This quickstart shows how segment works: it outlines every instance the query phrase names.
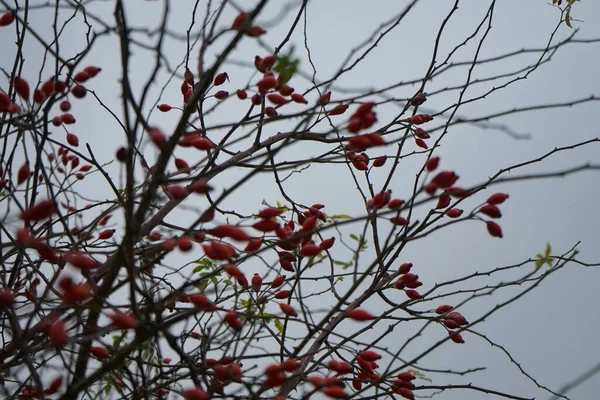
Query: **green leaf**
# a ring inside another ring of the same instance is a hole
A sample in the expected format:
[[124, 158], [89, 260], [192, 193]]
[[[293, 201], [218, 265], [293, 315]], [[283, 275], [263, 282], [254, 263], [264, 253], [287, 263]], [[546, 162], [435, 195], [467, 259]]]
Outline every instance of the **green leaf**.
[[333, 260], [334, 265], [342, 266], [344, 267], [348, 267], [352, 265], [352, 262], [346, 262], [335, 260]]
[[287, 83], [297, 71], [299, 64], [299, 58], [293, 58], [292, 55], [294, 51], [294, 47], [292, 46], [288, 54], [283, 55], [279, 54], [275, 65], [272, 70], [279, 73], [279, 79], [283, 85], [284, 84]]
[[417, 370], [413, 369], [409, 369], [408, 372], [410, 372], [417, 377], [428, 382], [432, 382], [432, 380], [428, 378], [421, 372]]
[[205, 269], [205, 267], [201, 265], [196, 266], [193, 270], [193, 273], [196, 273], [200, 272]]
[[282, 322], [278, 319], [275, 319], [274, 321], [274, 325], [277, 330], [281, 333], [283, 332], [283, 326]]
[[330, 217], [332, 220], [341, 219], [351, 219], [352, 217], [348, 215], [344, 214], [337, 214], [339, 215], [334, 215]]
[[208, 286], [210, 282], [208, 279], [204, 279], [195, 286], [201, 291], [204, 291]]
[[570, 28], [572, 28], [570, 14], [571, 8], [569, 7], [566, 12], [565, 17], [565, 24]]
[[543, 265], [547, 263], [550, 269], [553, 265], [553, 257], [551, 256], [552, 250], [551, 244], [547, 243], [543, 256], [540, 252], [536, 255], [537, 259], [536, 259], [534, 264], [535, 264], [536, 269], [541, 267]]
[[261, 317], [262, 316], [264, 320], [267, 324], [271, 322], [271, 318], [272, 320], [275, 316], [274, 314], [266, 313], [262, 313]]
[[359, 241], [359, 238], [354, 234], [350, 234], [349, 237], [354, 240]]

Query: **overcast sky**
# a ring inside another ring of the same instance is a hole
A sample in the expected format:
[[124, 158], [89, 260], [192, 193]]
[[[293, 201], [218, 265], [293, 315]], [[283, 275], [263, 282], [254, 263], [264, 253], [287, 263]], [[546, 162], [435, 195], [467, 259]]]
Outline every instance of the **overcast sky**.
[[[588, 263], [600, 262], [599, 223], [600, 179], [597, 171], [585, 171], [565, 177], [500, 185], [480, 193], [475, 200], [465, 202], [464, 208], [476, 206], [497, 190], [511, 194], [502, 208], [503, 240], [489, 237], [482, 223], [470, 222], [447, 228], [407, 247], [401, 260], [412, 261], [426, 288], [450, 279], [527, 260], [551, 244], [555, 254], [563, 254], [580, 241], [578, 259]], [[538, 288], [476, 327], [505, 349], [539, 384], [555, 390], [600, 362], [597, 339], [600, 328], [600, 270], [573, 264], [550, 276]], [[465, 125], [452, 126], [437, 151], [443, 168], [457, 171], [464, 186], [484, 182], [501, 168], [539, 157], [555, 148], [598, 137], [598, 103], [590, 102], [579, 105], [511, 115], [491, 121], [506, 125], [528, 139], [516, 139], [502, 131]], [[519, 107], [566, 102], [600, 94], [599, 61], [600, 43], [567, 45], [527, 78], [486, 98], [460, 108], [456, 115], [473, 118]], [[395, 82], [422, 78], [429, 64], [435, 37], [454, 1], [418, 1], [405, 20], [389, 34], [365, 60], [335, 84], [350, 91], [381, 88]], [[307, 38], [318, 81], [327, 79], [337, 70], [349, 51], [410, 2], [394, 0], [330, 0], [309, 2], [306, 25]], [[474, 335], [465, 332], [466, 345], [456, 347], [449, 342], [423, 360], [423, 367], [457, 370], [485, 366], [489, 370], [466, 377], [436, 377], [434, 383], [466, 384], [470, 382], [513, 394], [543, 399], [552, 397], [523, 376], [502, 351]], [[545, 0], [504, 0], [496, 2], [492, 28], [479, 54], [482, 59], [517, 50], [545, 47], [561, 15]], [[324, 203], [328, 213], [361, 215], [362, 201], [348, 172], [314, 166], [286, 181], [286, 189], [305, 204]], [[102, 162], [112, 161], [115, 149], [126, 141], [117, 126], [90, 96], [75, 106], [79, 140], [90, 144]], [[87, 56], [84, 65], [100, 65], [104, 71], [88, 86], [110, 107], [119, 108], [118, 78], [121, 66], [115, 37], [98, 39], [97, 47]], [[473, 32], [489, 8], [490, 0], [462, 0], [440, 43], [440, 60]], [[600, 165], [600, 144], [594, 143], [583, 148], [562, 152], [540, 163], [506, 174], [510, 177], [547, 171], [558, 171], [589, 163]], [[258, 211], [263, 200], [272, 203], [283, 200], [268, 174], [239, 189], [239, 193], [226, 200], [223, 207]], [[592, 0], [583, 0], [573, 11], [578, 38], [600, 38], [600, 4]], [[128, 13], [133, 26], [154, 26], [160, 18], [163, 1], [127, 0]], [[529, 66], [537, 55], [528, 54], [475, 68], [472, 79], [480, 79]], [[476, 319], [523, 288], [515, 288], [501, 294], [480, 298], [461, 309], [468, 319]], [[173, 1], [169, 29], [184, 34], [189, 24], [193, 0]], [[152, 91], [157, 103], [181, 104], [178, 78], [159, 93], [170, 74], [162, 72]], [[138, 90], [148, 73], [154, 55], [135, 49], [129, 74]], [[424, 158], [414, 159], [390, 186], [398, 198], [410, 195], [415, 169]], [[427, 93], [465, 83], [467, 68], [458, 68], [428, 83]], [[24, 73], [33, 83], [36, 79], [43, 54], [33, 41], [26, 44]], [[600, 373], [567, 394], [572, 400], [596, 399], [600, 390]], [[268, 54], [254, 40], [244, 39], [232, 59], [251, 63], [256, 54]], [[263, 42], [274, 49], [285, 33], [295, 12], [269, 28]], [[85, 47], [81, 23], [73, 23], [63, 38], [62, 46], [71, 46], [74, 52]], [[231, 63], [224, 68], [232, 79], [226, 88], [232, 91], [245, 85], [251, 73]], [[458, 91], [434, 96], [423, 106], [434, 114], [457, 101]], [[181, 42], [169, 41], [164, 54], [173, 69], [182, 63], [185, 48]], [[304, 73], [312, 73], [304, 46], [302, 27], [291, 36]], [[178, 113], [154, 114], [151, 120], [168, 132], [177, 121]], [[482, 399], [482, 392], [450, 391], [436, 396], [441, 399]], [[266, 23], [278, 16], [284, 2], [274, 1], [257, 19]], [[48, 34], [52, 15], [32, 12], [32, 24]], [[476, 49], [477, 41], [458, 50], [452, 61], [470, 61]], [[466, 92], [467, 97], [478, 96], [503, 80], [474, 86]], [[409, 353], [437, 339], [442, 332], [426, 333]], [[386, 121], [400, 109], [392, 105], [378, 109], [380, 121]], [[99, 2], [89, 8], [110, 17], [112, 2]], [[213, 182], [218, 191], [229, 186], [237, 175], [226, 175]], [[99, 178], [90, 180], [86, 190], [96, 193], [107, 188]], [[290, 84], [302, 93], [311, 86], [308, 81], [296, 76]], [[233, 107], [216, 113], [211, 122], [229, 121]], [[416, 86], [409, 86], [391, 93], [401, 98], [413, 95]], [[13, 40], [0, 39], [2, 55], [14, 50]], [[563, 24], [553, 42], [557, 42], [574, 32]], [[525, 274], [520, 270], [489, 282], [494, 284]], [[231, 21], [236, 13], [229, 6], [222, 21]], [[293, 151], [310, 153], [311, 148], [296, 146]], [[394, 346], [405, 333], [401, 332], [387, 345]], [[441, 117], [430, 126], [437, 127], [446, 121]], [[332, 97], [340, 98], [350, 95], [335, 91]], [[382, 173], [374, 182], [381, 184], [386, 175]], [[243, 8], [256, 2], [238, 1]], [[4, 60], [0, 66], [9, 68], [11, 60]], [[0, 87], [6, 87], [6, 77], [1, 76]], [[384, 307], [374, 302], [371, 307]]]

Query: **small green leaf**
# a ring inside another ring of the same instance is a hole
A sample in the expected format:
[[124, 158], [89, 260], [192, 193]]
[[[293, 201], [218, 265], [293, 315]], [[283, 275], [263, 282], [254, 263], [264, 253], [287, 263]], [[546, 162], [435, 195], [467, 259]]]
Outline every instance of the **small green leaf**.
[[282, 322], [278, 319], [275, 319], [274, 321], [274, 325], [277, 330], [281, 333], [283, 332], [283, 326]]
[[205, 279], [201, 281], [195, 286], [201, 291], [204, 291], [208, 286], [210, 282], [208, 279]]
[[330, 217], [332, 220], [341, 219], [351, 219], [352, 217], [348, 215], [344, 214], [338, 214]]
[[278, 56], [275, 66], [271, 69], [279, 74], [279, 79], [282, 84], [284, 84], [288, 82], [296, 72], [298, 68], [299, 62], [299, 58], [293, 58], [292, 55], [294, 51], [294, 47], [292, 46], [288, 54]]
[[535, 265], [536, 269], [541, 267], [543, 265], [547, 263], [550, 269], [553, 265], [553, 257], [551, 256], [552, 250], [551, 245], [548, 243], [545, 250], [543, 256], [540, 252], [536, 256]]
[[417, 377], [428, 382], [432, 382], [432, 380], [428, 378], [421, 372], [417, 370], [413, 369], [409, 369], [408, 372], [410, 372]]
[[352, 265], [352, 262], [346, 262], [335, 260], [333, 260], [334, 265], [343, 266], [348, 266]]
[[264, 320], [267, 324], [271, 322], [271, 318], [272, 320], [275, 316], [274, 314], [266, 313], [262, 313], [261, 317], [262, 316]]
[[569, 7], [566, 12], [565, 17], [565, 24], [570, 28], [572, 28], [570, 14], [571, 8]]
[[354, 240], [359, 241], [359, 238], [354, 234], [350, 234], [349, 237]]

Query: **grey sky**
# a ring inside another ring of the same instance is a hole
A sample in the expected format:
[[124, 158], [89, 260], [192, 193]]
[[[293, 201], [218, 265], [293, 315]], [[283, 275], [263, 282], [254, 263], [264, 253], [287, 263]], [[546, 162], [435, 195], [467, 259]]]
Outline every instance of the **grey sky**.
[[[578, 259], [590, 263], [600, 261], [598, 205], [600, 198], [598, 173], [586, 171], [560, 178], [496, 185], [460, 205], [468, 212], [497, 190], [511, 194], [502, 208], [503, 240], [489, 237], [482, 222], [473, 221], [444, 229], [407, 247], [401, 260], [411, 261], [428, 291], [434, 284], [473, 273], [518, 263], [541, 253], [549, 242], [557, 255], [564, 253], [580, 241]], [[532, 292], [492, 316], [475, 329], [502, 346], [539, 384], [555, 390], [600, 361], [596, 337], [600, 328], [599, 293], [600, 270], [572, 264], [548, 278]], [[518, 140], [500, 131], [464, 125], [453, 125], [435, 153], [441, 157], [441, 168], [455, 170], [463, 187], [484, 182], [502, 168], [541, 156], [558, 146], [565, 146], [598, 137], [597, 102], [518, 114], [492, 120], [530, 138]], [[391, 83], [421, 78], [428, 67], [437, 30], [454, 1], [419, 1], [406, 19], [361, 63], [337, 82], [331, 99], [348, 97], [358, 90], [382, 88]], [[600, 94], [600, 79], [597, 71], [600, 44], [571, 44], [559, 50], [550, 62], [539, 67], [530, 77], [473, 104], [462, 106], [456, 115], [473, 118], [523, 106], [566, 102]], [[306, 26], [307, 38], [318, 81], [330, 78], [349, 51], [405, 6], [407, 1], [330, 0], [325, 2], [309, 2]], [[545, 399], [551, 396], [526, 379], [501, 350], [472, 334], [464, 333], [466, 345], [447, 343], [417, 364], [424, 367], [457, 370], [485, 366], [489, 370], [466, 377], [430, 374], [434, 384], [476, 384], [512, 394]], [[545, 0], [504, 0], [496, 3], [491, 32], [482, 46], [481, 59], [524, 48], [544, 48], [558, 20], [560, 13]], [[286, 189], [305, 204], [324, 203], [329, 214], [364, 215], [364, 207], [347, 170], [313, 165], [301, 174], [294, 174], [285, 184]], [[88, 142], [101, 162], [113, 161], [116, 148], [126, 142], [116, 123], [89, 97], [73, 104], [78, 123], [72, 127], [84, 144]], [[119, 109], [119, 54], [114, 37], [101, 39], [82, 65], [100, 65], [104, 71], [88, 85], [108, 107]], [[440, 43], [440, 59], [471, 34], [488, 9], [490, 1], [462, 0]], [[587, 163], [600, 164], [598, 142], [557, 154], [540, 163], [508, 173], [507, 177], [566, 169]], [[271, 204], [284, 201], [268, 174], [240, 188], [223, 206], [249, 212], [260, 209], [263, 199]], [[600, 38], [600, 5], [592, 0], [584, 0], [574, 8], [578, 38]], [[153, 27], [160, 17], [163, 1], [127, 1], [132, 25]], [[531, 65], [536, 56], [530, 54], [475, 68], [472, 79], [480, 79]], [[460, 312], [472, 321], [523, 288], [518, 287], [468, 303]], [[415, 174], [425, 158], [420, 156], [407, 161], [390, 187], [397, 198], [409, 196]], [[159, 98], [159, 94], [170, 74], [162, 73], [152, 89], [155, 102], [181, 105], [180, 80], [175, 77]], [[193, 0], [173, 1], [169, 28], [183, 35], [189, 24]], [[145, 80], [154, 56], [137, 48], [131, 61], [130, 76], [137, 89]], [[464, 84], [467, 68], [458, 68], [428, 83], [427, 93]], [[42, 53], [33, 41], [26, 43], [24, 75], [33, 83], [37, 79]], [[568, 393], [570, 399], [592, 400], [600, 390], [600, 374]], [[232, 59], [251, 63], [255, 55], [268, 55], [254, 40], [244, 39]], [[304, 73], [313, 74], [304, 48], [303, 19], [291, 38]], [[229, 63], [224, 69], [232, 80], [225, 87], [232, 92], [246, 84], [252, 72]], [[287, 30], [295, 13], [290, 13], [261, 39], [273, 50]], [[85, 46], [81, 23], [74, 23], [60, 43], [74, 52]], [[181, 42], [169, 41], [165, 51], [166, 60], [181, 75], [184, 47]], [[434, 113], [456, 102], [459, 91], [432, 96], [423, 107]], [[446, 334], [442, 329], [430, 329], [407, 350], [407, 357]], [[151, 120], [167, 133], [177, 121], [179, 112], [162, 114], [155, 111]], [[87, 178], [86, 193], [100, 199], [107, 187], [100, 176]], [[483, 393], [456, 390], [437, 395], [437, 399], [484, 399]], [[233, 112], [244, 113], [245, 107], [219, 109], [210, 122], [229, 121]], [[44, 32], [53, 16], [32, 11], [31, 23]], [[378, 108], [379, 120], [386, 122], [400, 110], [394, 102]], [[240, 176], [236, 171], [214, 180], [217, 191], [229, 186]], [[505, 81], [501, 80], [471, 87], [465, 96], [476, 96]], [[453, 61], [470, 61], [476, 49], [472, 42], [453, 57]], [[490, 285], [525, 274], [534, 267], [530, 263], [516, 273], [511, 272], [490, 281]], [[113, 2], [99, 2], [91, 7], [97, 12], [110, 17]], [[297, 75], [289, 84], [302, 94], [311, 84]], [[257, 21], [272, 21], [281, 8], [269, 6]], [[315, 152], [311, 146], [296, 146], [289, 150], [294, 157]], [[391, 92], [399, 99], [414, 95], [416, 85]], [[13, 40], [0, 39], [1, 54], [12, 54]], [[390, 347], [396, 346], [407, 333], [402, 331], [388, 338]], [[563, 25], [556, 34], [555, 43], [574, 32]], [[175, 213], [168, 219], [185, 224], [186, 213]], [[375, 183], [381, 185], [387, 174], [371, 174]], [[382, 303], [371, 302], [371, 312], [384, 311]], [[440, 117], [425, 127], [440, 127], [446, 120]], [[369, 151], [369, 155], [392, 154], [392, 149]], [[229, 6], [223, 21], [231, 21], [235, 14]], [[193, 151], [177, 151], [184, 158], [193, 160]], [[120, 174], [114, 166], [108, 169], [118, 183]], [[197, 47], [192, 52], [191, 66], [195, 72]], [[6, 59], [0, 65], [9, 71], [13, 59]], [[226, 36], [214, 45], [217, 50], [230, 38]], [[5, 88], [8, 80], [1, 76], [0, 87]], [[256, 2], [238, 1], [245, 8]], [[52, 129], [61, 138], [65, 133]], [[193, 257], [202, 255], [198, 247]], [[313, 90], [310, 103], [317, 98]]]

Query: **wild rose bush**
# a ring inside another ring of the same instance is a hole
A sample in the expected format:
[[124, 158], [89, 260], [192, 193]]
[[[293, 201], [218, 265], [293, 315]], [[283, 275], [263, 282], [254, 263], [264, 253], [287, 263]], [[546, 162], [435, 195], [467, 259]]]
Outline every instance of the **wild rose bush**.
[[[477, 384], [481, 368], [436, 368], [427, 357], [452, 345], [465, 352], [473, 339], [496, 345], [480, 328], [492, 315], [541, 285], [547, 277], [570, 265], [589, 265], [577, 259], [577, 248], [555, 255], [550, 247], [536, 258], [481, 269], [446, 280], [418, 277], [430, 267], [406, 255], [414, 243], [423, 241], [435, 253], [437, 232], [475, 223], [480, 234], [495, 240], [507, 235], [501, 222], [511, 217], [503, 210], [521, 181], [568, 174], [594, 166], [506, 177], [508, 173], [525, 168], [539, 159], [506, 166], [490, 177], [469, 166], [445, 162], [441, 147], [464, 125], [495, 129], [514, 136], [512, 129], [485, 122], [508, 114], [563, 104], [511, 109], [471, 120], [458, 112], [463, 105], [480, 101], [534, 73], [558, 49], [576, 42], [572, 35], [558, 41], [559, 23], [547, 44], [533, 51], [536, 61], [485, 79], [471, 77], [476, 68], [524, 54], [525, 50], [467, 59], [457, 54], [464, 45], [484, 46], [495, 5], [473, 26], [473, 34], [444, 53], [438, 47], [458, 9], [451, 6], [438, 27], [429, 61], [419, 77], [369, 89], [369, 74], [356, 74], [365, 60], [382, 56], [374, 50], [410, 17], [418, 0], [402, 5], [343, 60], [333, 60], [333, 73], [322, 73], [310, 53], [319, 43], [309, 40], [307, 2], [284, 3], [262, 0], [253, 5], [225, 2], [59, 2], [52, 4], [3, 4], [2, 35], [17, 43], [4, 52], [0, 100], [2, 115], [2, 268], [0, 298], [2, 321], [2, 391], [6, 398], [190, 398], [356, 398], [445, 396], [455, 390], [520, 399], [508, 383], [493, 388]], [[474, 316], [465, 312], [471, 303], [502, 292], [509, 293], [496, 305]], [[511, 363], [540, 388], [556, 395], [555, 387], [537, 381], [507, 353]], [[593, 139], [558, 148], [540, 158], [592, 144]], [[462, 84], [454, 87], [443, 80], [460, 68]], [[346, 75], [360, 81], [349, 87]], [[466, 93], [475, 86], [482, 94]], [[157, 12], [150, 17], [140, 7]]]

